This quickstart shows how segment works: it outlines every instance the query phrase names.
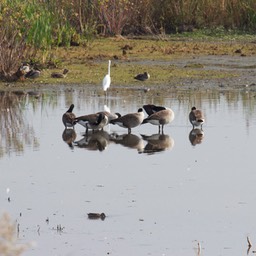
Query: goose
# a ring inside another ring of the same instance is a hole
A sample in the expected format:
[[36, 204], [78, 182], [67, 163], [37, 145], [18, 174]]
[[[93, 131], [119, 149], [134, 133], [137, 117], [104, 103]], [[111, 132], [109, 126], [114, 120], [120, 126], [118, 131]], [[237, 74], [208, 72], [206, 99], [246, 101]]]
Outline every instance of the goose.
[[68, 75], [66, 74], [70, 71], [68, 69], [64, 69], [62, 73], [57, 72], [53, 72], [51, 75], [52, 78], [64, 78]]
[[105, 94], [106, 97], [106, 95], [107, 91], [110, 86], [111, 82], [110, 72], [111, 60], [109, 60], [108, 63], [108, 73], [103, 79], [102, 84], [103, 90]]
[[103, 111], [96, 113], [99, 114], [101, 113], [107, 116], [108, 120], [108, 123], [106, 124], [108, 124], [113, 120], [118, 118], [122, 116], [121, 115], [120, 113], [111, 113], [108, 111]]
[[63, 132], [62, 137], [63, 141], [67, 143], [68, 146], [72, 149], [74, 148], [73, 143], [75, 140], [77, 135], [76, 134], [75, 130], [73, 129], [69, 129], [65, 128], [65, 130]]
[[190, 131], [189, 136], [189, 140], [191, 144], [191, 145], [196, 146], [197, 144], [201, 144], [204, 138], [204, 133], [201, 129], [197, 128], [194, 128]]
[[111, 141], [116, 142], [114, 143], [119, 144], [125, 147], [133, 149], [138, 149], [136, 150], [140, 153], [143, 152], [144, 146], [143, 140], [138, 136], [134, 134], [128, 133], [130, 134], [121, 134], [119, 135], [115, 133], [112, 133], [110, 137], [111, 137]]
[[101, 131], [90, 131], [84, 135], [84, 136], [81, 140], [77, 141], [74, 142], [75, 146], [86, 149], [92, 151], [99, 151], [101, 152], [105, 150], [109, 144], [110, 142], [110, 137], [108, 133], [108, 132], [99, 130]]
[[174, 146], [174, 140], [169, 135], [161, 134], [157, 133], [159, 134], [155, 134], [149, 135], [151, 136], [141, 134], [143, 140], [147, 141], [147, 145], [144, 148], [143, 153], [152, 154], [156, 153], [157, 152], [161, 152], [166, 150], [169, 149], [169, 150], [173, 148]]
[[108, 123], [108, 117], [102, 112], [98, 112], [100, 113], [86, 115], [78, 117], [75, 120], [76, 123], [78, 123], [86, 128], [86, 133], [88, 133], [88, 129], [90, 129], [94, 131], [97, 130], [102, 130], [104, 126], [106, 126]]
[[144, 72], [144, 73], [136, 75], [134, 78], [135, 79], [140, 81], [144, 81], [150, 78], [150, 74], [148, 72]]
[[163, 133], [164, 124], [165, 125], [173, 121], [174, 117], [175, 116], [173, 111], [171, 109], [167, 108], [163, 110], [161, 110], [152, 114], [143, 120], [142, 124], [149, 123], [150, 123], [153, 125], [158, 125], [159, 127], [159, 134], [161, 129], [162, 133]]
[[71, 104], [68, 110], [64, 113], [62, 117], [62, 121], [65, 127], [66, 128], [70, 127], [74, 128], [74, 126], [76, 123], [75, 124], [75, 119], [76, 117], [74, 113], [72, 113], [72, 112], [74, 108], [74, 104]]
[[161, 110], [165, 110], [166, 108], [167, 107], [152, 105], [154, 104], [146, 104], [148, 105], [143, 105], [143, 108], [148, 115], [149, 116], [156, 112], [160, 111]]
[[131, 133], [131, 128], [133, 128], [139, 126], [143, 121], [144, 117], [144, 113], [142, 108], [140, 108], [139, 107], [138, 112], [134, 113], [130, 113], [123, 116], [119, 117], [116, 119], [110, 121], [110, 123], [115, 125], [115, 124], [119, 125], [119, 126], [124, 128], [128, 128], [128, 133]]
[[192, 106], [191, 111], [189, 114], [189, 120], [191, 123], [194, 129], [195, 126], [201, 126], [201, 130], [202, 128], [202, 126], [204, 122], [204, 116], [202, 111], [197, 109], [195, 108], [197, 107], [193, 107]]

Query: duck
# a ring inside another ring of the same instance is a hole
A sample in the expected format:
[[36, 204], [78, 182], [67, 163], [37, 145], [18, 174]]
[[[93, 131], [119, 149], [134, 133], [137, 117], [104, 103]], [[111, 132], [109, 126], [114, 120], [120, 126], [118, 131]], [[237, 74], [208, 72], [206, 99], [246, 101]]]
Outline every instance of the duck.
[[143, 108], [148, 115], [148, 116], [152, 115], [152, 114], [162, 110], [165, 110], [166, 108], [167, 107], [152, 105], [154, 104], [145, 104], [147, 105], [143, 105]]
[[68, 69], [64, 69], [63, 72], [64, 73], [55, 72], [51, 73], [51, 77], [54, 78], [64, 78], [68, 75], [66, 74], [70, 71]]
[[74, 104], [71, 104], [68, 110], [63, 114], [62, 119], [63, 125], [64, 123], [65, 128], [74, 128], [74, 127], [76, 123], [75, 121], [76, 115], [72, 112], [74, 108]]
[[89, 219], [99, 219], [104, 220], [106, 217], [105, 213], [89, 213], [87, 214]]
[[142, 124], [149, 123], [153, 125], [158, 125], [159, 129], [158, 133], [159, 132], [160, 134], [160, 130], [163, 134], [164, 126], [165, 125], [170, 123], [173, 121], [174, 117], [175, 116], [173, 111], [169, 108], [167, 108], [162, 110], [161, 110], [154, 113], [149, 116], [143, 120]]
[[193, 127], [193, 129], [196, 125], [196, 127], [200, 125], [202, 130], [202, 126], [204, 122], [205, 121], [204, 116], [202, 111], [198, 109], [197, 110], [195, 106], [191, 108], [191, 112], [189, 114], [189, 120]]
[[23, 65], [19, 66], [18, 70], [11, 76], [10, 77], [9, 76], [7, 80], [12, 82], [15, 81], [19, 81], [17, 80], [24, 81], [25, 79], [25, 74], [30, 70], [28, 65], [22, 64]]
[[103, 113], [105, 112], [97, 112], [99, 113], [84, 115], [85, 116], [80, 116], [75, 119], [75, 122], [78, 123], [86, 128], [86, 132], [87, 134], [89, 129], [90, 129], [94, 131], [97, 130], [103, 130], [103, 127], [107, 125], [108, 123], [108, 118], [106, 114]]
[[150, 78], [150, 74], [148, 72], [144, 72], [144, 73], [136, 75], [134, 78], [135, 79], [140, 81], [144, 81]]
[[25, 74], [25, 78], [34, 79], [39, 77], [41, 73], [40, 71], [35, 69], [31, 69], [30, 71]]
[[130, 113], [119, 117], [115, 119], [110, 121], [110, 123], [115, 125], [115, 124], [119, 125], [119, 126], [124, 128], [128, 128], [128, 134], [131, 133], [131, 128], [133, 128], [139, 126], [143, 121], [144, 117], [144, 113], [142, 108], [140, 108], [139, 107], [138, 112], [134, 113]]

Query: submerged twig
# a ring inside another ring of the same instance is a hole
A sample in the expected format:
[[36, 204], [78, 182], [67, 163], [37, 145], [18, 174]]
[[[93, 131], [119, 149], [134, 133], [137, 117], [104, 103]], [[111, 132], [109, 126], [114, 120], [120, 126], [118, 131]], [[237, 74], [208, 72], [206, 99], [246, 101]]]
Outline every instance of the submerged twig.
[[249, 248], [252, 247], [251, 241], [250, 240], [248, 236], [247, 237], [248, 246]]

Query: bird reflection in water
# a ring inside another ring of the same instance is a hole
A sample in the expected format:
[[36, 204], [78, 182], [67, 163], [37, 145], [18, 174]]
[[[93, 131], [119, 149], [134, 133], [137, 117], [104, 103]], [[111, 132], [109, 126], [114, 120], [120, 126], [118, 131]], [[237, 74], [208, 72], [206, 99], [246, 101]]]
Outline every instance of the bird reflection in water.
[[84, 148], [88, 150], [95, 151], [104, 151], [107, 147], [110, 141], [110, 137], [108, 133], [108, 132], [99, 130], [101, 131], [90, 131], [83, 136], [85, 137], [80, 140], [73, 143], [78, 147], [83, 148]]
[[161, 152], [167, 150], [171, 150], [174, 146], [174, 142], [173, 138], [168, 135], [164, 134], [160, 134], [159, 133], [149, 136], [145, 135], [141, 135], [144, 140], [147, 141], [147, 145], [145, 147], [143, 151], [143, 153], [152, 154], [159, 152]]
[[70, 129], [66, 128], [66, 130], [65, 128], [62, 134], [62, 137], [63, 141], [67, 143], [70, 148], [72, 149], [74, 148], [74, 144], [73, 143], [75, 140], [77, 135], [74, 129]]
[[142, 139], [136, 135], [132, 134], [133, 133], [120, 134], [120, 135], [116, 133], [112, 133], [111, 136], [111, 141], [112, 141], [117, 144], [119, 144], [125, 147], [127, 147], [133, 149], [137, 149], [137, 150], [139, 153], [143, 151], [144, 145], [144, 143]]
[[204, 134], [203, 130], [202, 130], [198, 128], [194, 128], [196, 129], [192, 129], [189, 134], [189, 139], [192, 145], [195, 146], [198, 144], [201, 144], [204, 138]]

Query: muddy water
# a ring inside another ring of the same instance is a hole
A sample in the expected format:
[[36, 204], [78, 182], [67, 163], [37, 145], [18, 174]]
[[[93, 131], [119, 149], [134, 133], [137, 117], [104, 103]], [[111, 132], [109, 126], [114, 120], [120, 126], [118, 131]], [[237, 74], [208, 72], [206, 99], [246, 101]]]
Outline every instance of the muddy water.
[[[127, 89], [111, 90], [106, 100], [98, 88], [80, 87], [71, 89], [61, 88], [56, 90], [20, 95], [20, 92], [12, 93], [2, 93], [0, 97], [1, 107], [0, 178], [0, 211], [8, 213], [19, 224], [18, 243], [34, 242], [33, 247], [23, 255], [123, 255], [245, 255], [247, 248], [246, 236], [250, 237], [253, 243], [256, 227], [255, 221], [256, 202], [255, 185], [256, 181], [255, 162], [256, 120], [256, 98], [254, 92], [188, 91], [175, 91], [165, 95], [156, 91], [145, 92], [139, 89], [132, 90]], [[126, 113], [135, 111], [145, 103], [152, 103], [171, 107], [175, 113], [175, 120], [165, 128], [164, 135], [159, 136], [157, 127], [148, 124], [135, 128], [129, 136], [124, 128], [111, 125], [102, 132], [84, 137], [84, 127], [77, 125], [74, 131], [65, 131], [60, 118], [72, 102], [75, 104], [74, 114], [79, 115], [103, 110], [105, 104], [114, 112]], [[188, 120], [188, 114], [193, 104], [205, 112], [206, 120], [201, 138], [191, 133], [192, 127]], [[99, 219], [88, 219], [87, 213], [105, 213], [107, 217], [103, 220]]]

